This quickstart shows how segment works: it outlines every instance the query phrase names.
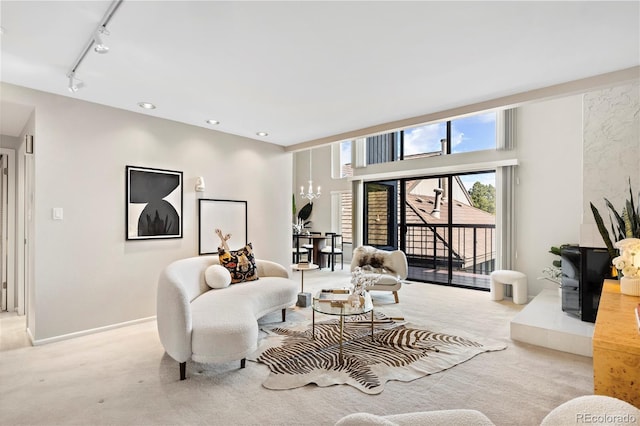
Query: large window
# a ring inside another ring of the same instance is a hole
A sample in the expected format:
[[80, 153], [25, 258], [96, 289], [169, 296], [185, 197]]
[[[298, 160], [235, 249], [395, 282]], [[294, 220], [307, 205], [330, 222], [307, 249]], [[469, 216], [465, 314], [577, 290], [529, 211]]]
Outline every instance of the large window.
[[339, 143], [339, 178], [349, 177], [353, 175], [352, 166], [351, 164], [352, 160], [352, 141], [351, 140], [345, 141]]
[[492, 111], [436, 123], [428, 124], [405, 129], [401, 131], [378, 135], [367, 138], [367, 164], [372, 164], [426, 156], [444, 155], [492, 149], [496, 149], [496, 121], [497, 113]]
[[[352, 194], [350, 189], [344, 190], [332, 191], [332, 217], [331, 219], [333, 228], [338, 230], [342, 234], [343, 242], [348, 244], [352, 243], [352, 209]], [[346, 178], [353, 176], [352, 159], [352, 148], [353, 144], [351, 140], [339, 142], [332, 145], [332, 177], [335, 179], [341, 179], [346, 181]]]
[[457, 119], [451, 121], [451, 153], [458, 153], [494, 149], [496, 148], [496, 112], [490, 112]]
[[[497, 256], [496, 227], [496, 171], [490, 164], [483, 173], [475, 170], [477, 164], [467, 171], [461, 162], [456, 173], [449, 172], [450, 168], [440, 168], [443, 172], [431, 174], [431, 168], [424, 168], [414, 177], [364, 183], [364, 211], [362, 237], [364, 243], [386, 249], [401, 248], [407, 255], [409, 266], [409, 279], [482, 289], [489, 289], [489, 273], [495, 269]], [[429, 157], [452, 156], [446, 164], [457, 163], [453, 158], [456, 154], [498, 149], [498, 112], [492, 111], [409, 128], [379, 136], [367, 138], [367, 165], [385, 162]], [[406, 176], [411, 166], [408, 162], [405, 166], [398, 164], [398, 169]], [[439, 159], [435, 159], [415, 164], [439, 165]], [[472, 157], [458, 156], [463, 163]]]
[[351, 191], [347, 191], [339, 193], [339, 199], [340, 207], [339, 205], [340, 217], [340, 231], [343, 237], [343, 242], [347, 244], [351, 244], [353, 240], [352, 233], [352, 195]]

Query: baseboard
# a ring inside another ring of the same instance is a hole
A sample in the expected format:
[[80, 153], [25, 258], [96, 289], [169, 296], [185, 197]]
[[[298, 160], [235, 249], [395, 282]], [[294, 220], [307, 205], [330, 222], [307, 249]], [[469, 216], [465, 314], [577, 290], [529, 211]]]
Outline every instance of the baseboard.
[[30, 329], [27, 327], [27, 332], [33, 346], [37, 346], [56, 342], [75, 338], [83, 336], [102, 332], [146, 322], [151, 321], [156, 319], [156, 315], [151, 317], [143, 318], [135, 320], [123, 322], [101, 327], [79, 331], [77, 332], [52, 337], [43, 339], [34, 339]]
[[32, 346], [35, 346], [35, 341], [34, 337], [31, 332], [32, 331], [28, 328], [26, 329], [28, 336], [28, 337]]

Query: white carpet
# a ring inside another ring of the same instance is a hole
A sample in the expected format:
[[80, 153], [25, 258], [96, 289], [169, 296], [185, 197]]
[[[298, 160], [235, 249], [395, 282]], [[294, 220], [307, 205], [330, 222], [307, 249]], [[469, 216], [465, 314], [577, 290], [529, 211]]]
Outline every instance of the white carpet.
[[[477, 356], [458, 366], [408, 383], [388, 381], [384, 392], [377, 395], [367, 395], [349, 386], [306, 386], [290, 390], [274, 391], [261, 386], [270, 373], [266, 366], [251, 362], [241, 371], [238, 362], [215, 365], [187, 364], [188, 379], [180, 382], [178, 364], [166, 355], [158, 339], [155, 321], [37, 347], [30, 347], [0, 352], [0, 423], [11, 425], [331, 425], [347, 414], [364, 411], [382, 415], [417, 411], [462, 408], [479, 410], [498, 425], [538, 425], [553, 408], [577, 396], [593, 394], [592, 359], [511, 341], [509, 337], [509, 321], [522, 308], [508, 300], [492, 302], [488, 293], [426, 284], [409, 284], [400, 289], [400, 305], [394, 305], [392, 294], [374, 293], [374, 303], [380, 307], [397, 307], [408, 321], [435, 330], [461, 330], [473, 336], [483, 336], [507, 344], [508, 350]], [[329, 283], [339, 285], [349, 282], [348, 273], [315, 271], [305, 274], [305, 290], [311, 291]], [[289, 321], [303, 320], [305, 308], [293, 308], [286, 313]], [[262, 319], [261, 324], [280, 324], [280, 311]]]

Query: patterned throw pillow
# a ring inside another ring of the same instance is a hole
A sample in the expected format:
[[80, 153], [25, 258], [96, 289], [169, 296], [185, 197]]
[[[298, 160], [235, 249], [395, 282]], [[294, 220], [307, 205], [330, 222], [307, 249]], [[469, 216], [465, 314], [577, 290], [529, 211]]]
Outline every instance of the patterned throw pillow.
[[241, 282], [258, 280], [258, 275], [254, 256], [251, 243], [248, 243], [246, 246], [238, 250], [231, 251], [227, 251], [221, 248], [218, 251], [220, 264], [229, 270], [231, 277], [231, 284], [239, 283]]

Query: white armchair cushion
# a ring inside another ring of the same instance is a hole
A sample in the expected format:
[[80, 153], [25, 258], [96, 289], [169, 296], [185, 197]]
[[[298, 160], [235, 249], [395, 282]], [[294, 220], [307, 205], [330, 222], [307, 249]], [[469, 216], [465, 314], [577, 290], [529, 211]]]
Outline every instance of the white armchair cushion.
[[395, 286], [402, 280], [396, 275], [381, 273], [366, 273], [362, 275], [368, 279], [373, 278], [374, 286]]
[[215, 264], [208, 267], [205, 271], [205, 281], [210, 288], [215, 289], [219, 289], [224, 288], [230, 285], [231, 281], [231, 275], [228, 269], [218, 264]]

